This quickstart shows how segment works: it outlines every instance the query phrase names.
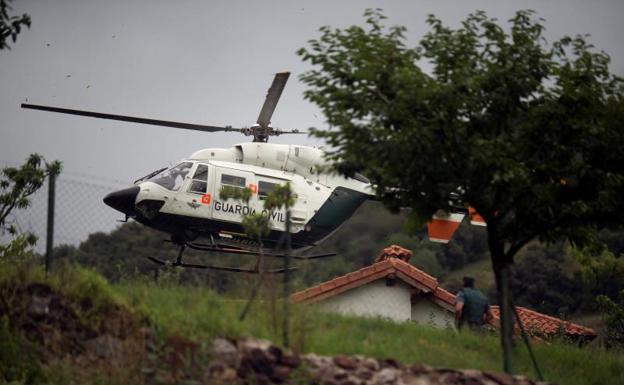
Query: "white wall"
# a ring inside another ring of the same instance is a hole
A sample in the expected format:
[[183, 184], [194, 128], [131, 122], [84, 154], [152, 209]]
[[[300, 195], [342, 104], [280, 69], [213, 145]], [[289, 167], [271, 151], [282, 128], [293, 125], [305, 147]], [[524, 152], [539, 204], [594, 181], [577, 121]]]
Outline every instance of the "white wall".
[[411, 320], [419, 324], [427, 325], [439, 328], [455, 328], [454, 321], [454, 314], [434, 303], [428, 299], [420, 295], [411, 307]]
[[397, 280], [394, 286], [386, 286], [385, 279], [378, 280], [342, 293], [319, 302], [319, 306], [325, 310], [345, 314], [366, 316], [387, 318], [399, 322], [409, 321], [411, 317], [410, 287], [402, 281]]
[[432, 302], [423, 295], [418, 298], [414, 304], [411, 303], [411, 287], [398, 279], [394, 286], [387, 286], [384, 278], [355, 288], [318, 302], [318, 306], [325, 310], [342, 314], [385, 318], [399, 322], [412, 321], [424, 325], [440, 328], [455, 328], [453, 313]]

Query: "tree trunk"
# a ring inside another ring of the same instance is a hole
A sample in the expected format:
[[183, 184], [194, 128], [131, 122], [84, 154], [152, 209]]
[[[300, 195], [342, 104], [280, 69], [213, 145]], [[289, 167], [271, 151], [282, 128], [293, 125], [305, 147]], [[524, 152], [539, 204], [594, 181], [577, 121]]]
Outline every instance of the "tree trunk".
[[492, 255], [493, 263], [493, 267], [495, 275], [497, 287], [497, 293], [500, 312], [500, 328], [501, 344], [503, 356], [503, 370], [507, 373], [512, 374], [512, 362], [513, 348], [512, 344], [513, 334], [513, 318], [510, 300], [511, 296], [510, 284], [511, 266], [511, 262], [502, 261], [503, 255], [497, 256]]
[[497, 228], [495, 221], [488, 221], [487, 232], [488, 230], [488, 242], [497, 288], [497, 296], [499, 305], [501, 345], [503, 357], [503, 371], [512, 375], [512, 362], [513, 348], [512, 344], [513, 332], [513, 322], [511, 304], [511, 295], [510, 284], [511, 268], [513, 260], [509, 260], [506, 256], [504, 250], [504, 243], [499, 239]]

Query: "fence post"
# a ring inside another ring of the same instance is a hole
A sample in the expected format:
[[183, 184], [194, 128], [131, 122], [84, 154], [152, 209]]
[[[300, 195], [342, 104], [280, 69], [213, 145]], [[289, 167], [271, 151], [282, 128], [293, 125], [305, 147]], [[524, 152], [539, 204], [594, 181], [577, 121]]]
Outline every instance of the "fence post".
[[47, 223], [46, 249], [45, 260], [45, 273], [48, 277], [50, 266], [54, 240], [53, 241], [54, 233], [54, 219], [55, 197], [55, 182], [56, 176], [55, 172], [51, 172], [48, 177], [49, 179], [48, 202]]
[[290, 290], [289, 285], [290, 275], [289, 271], [290, 267], [291, 237], [290, 228], [291, 230], [290, 215], [290, 210], [286, 209], [286, 247], [283, 263], [284, 274], [283, 279], [283, 294], [284, 298], [283, 309], [283, 343], [284, 347], [289, 347], [289, 301]]

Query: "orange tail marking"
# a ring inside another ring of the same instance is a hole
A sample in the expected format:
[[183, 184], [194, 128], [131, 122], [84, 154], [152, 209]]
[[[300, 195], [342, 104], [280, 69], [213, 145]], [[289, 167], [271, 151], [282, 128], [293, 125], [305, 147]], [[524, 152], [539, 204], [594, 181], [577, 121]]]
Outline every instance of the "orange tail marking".
[[449, 214], [435, 214], [432, 219], [427, 223], [429, 239], [433, 242], [444, 243], [448, 243], [452, 236], [459, 226], [465, 215], [460, 213], [453, 213]]
[[469, 214], [470, 222], [472, 225], [481, 226], [487, 226], [487, 224], [482, 216], [478, 214], [476, 210], [472, 207], [470, 205], [469, 210]]

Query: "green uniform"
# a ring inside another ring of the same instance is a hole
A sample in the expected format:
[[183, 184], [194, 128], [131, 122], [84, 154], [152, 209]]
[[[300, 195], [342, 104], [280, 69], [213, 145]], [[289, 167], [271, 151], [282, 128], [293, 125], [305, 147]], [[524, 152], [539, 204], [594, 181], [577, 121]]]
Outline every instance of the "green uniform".
[[487, 297], [481, 291], [468, 287], [464, 287], [459, 292], [457, 296], [457, 302], [465, 303], [462, 310], [460, 326], [466, 323], [471, 327], [481, 327], [484, 323], [484, 316], [489, 310], [489, 305]]

